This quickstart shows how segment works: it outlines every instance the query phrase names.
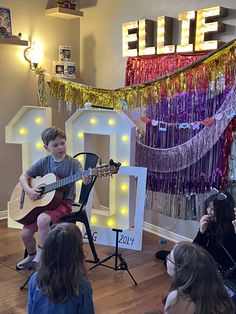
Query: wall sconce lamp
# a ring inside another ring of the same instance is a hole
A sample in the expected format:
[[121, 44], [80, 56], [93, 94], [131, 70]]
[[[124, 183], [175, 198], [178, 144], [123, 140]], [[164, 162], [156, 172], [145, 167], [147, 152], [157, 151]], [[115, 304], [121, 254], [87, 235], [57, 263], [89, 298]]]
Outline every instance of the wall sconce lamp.
[[34, 42], [32, 42], [31, 45], [24, 50], [24, 56], [26, 60], [30, 63], [30, 69], [34, 71], [37, 69], [39, 63], [40, 63], [42, 55], [42, 52], [39, 45]]

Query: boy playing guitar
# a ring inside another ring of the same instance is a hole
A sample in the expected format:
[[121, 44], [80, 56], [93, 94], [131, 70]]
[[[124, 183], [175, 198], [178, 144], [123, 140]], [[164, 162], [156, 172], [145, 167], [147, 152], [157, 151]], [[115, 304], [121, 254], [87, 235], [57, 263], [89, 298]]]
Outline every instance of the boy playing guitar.
[[[30, 184], [31, 179], [39, 176], [42, 177], [51, 172], [61, 179], [78, 174], [83, 175], [83, 170], [79, 161], [66, 154], [66, 135], [64, 131], [56, 127], [48, 127], [41, 134], [44, 147], [49, 154], [48, 156], [42, 158], [34, 164], [19, 177], [19, 182], [27, 196], [31, 201], [36, 202], [42, 195], [42, 191], [38, 188], [33, 188]], [[21, 237], [29, 255], [15, 266], [18, 270], [32, 267], [34, 263], [38, 263], [40, 259], [42, 248], [50, 230], [51, 225], [58, 222], [61, 217], [71, 213], [73, 203], [75, 199], [75, 181], [73, 183], [66, 185], [61, 193], [60, 203], [56, 205], [55, 209], [45, 207], [45, 208], [32, 223], [24, 225], [21, 233]], [[36, 242], [34, 236], [35, 231], [38, 231], [39, 242], [36, 253]], [[89, 175], [82, 178], [84, 184], [88, 184], [91, 181]]]

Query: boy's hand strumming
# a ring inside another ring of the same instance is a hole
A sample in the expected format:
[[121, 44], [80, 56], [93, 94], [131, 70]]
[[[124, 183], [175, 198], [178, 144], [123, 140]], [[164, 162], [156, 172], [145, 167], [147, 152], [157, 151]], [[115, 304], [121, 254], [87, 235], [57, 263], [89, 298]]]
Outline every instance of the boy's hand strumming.
[[40, 197], [41, 193], [40, 190], [36, 190], [32, 188], [28, 188], [30, 189], [27, 189], [26, 193], [29, 197], [31, 200], [36, 200]]

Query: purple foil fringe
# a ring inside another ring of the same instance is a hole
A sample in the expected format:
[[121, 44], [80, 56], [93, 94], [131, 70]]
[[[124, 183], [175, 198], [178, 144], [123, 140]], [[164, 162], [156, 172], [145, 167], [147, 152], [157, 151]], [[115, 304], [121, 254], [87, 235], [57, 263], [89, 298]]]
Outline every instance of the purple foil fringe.
[[[203, 193], [213, 187], [220, 188], [222, 172], [222, 162], [224, 142], [224, 131], [229, 121], [224, 120], [215, 122], [213, 127], [201, 126], [199, 130], [187, 129], [179, 129], [176, 124], [179, 123], [192, 123], [196, 121], [202, 121], [207, 118], [214, 116], [218, 112], [220, 112], [235, 104], [235, 93], [232, 97], [228, 89], [218, 93], [213, 92], [198, 94], [179, 94], [168, 100], [165, 98], [159, 103], [148, 106], [146, 116], [151, 119], [168, 123], [167, 132], [161, 131], [150, 123], [146, 127], [146, 133], [145, 144], [137, 142], [136, 149], [136, 160], [137, 166], [143, 166], [148, 168], [147, 188], [152, 191], [156, 191], [173, 194], [195, 194]], [[182, 159], [176, 155], [171, 153], [177, 147], [181, 145], [184, 147], [186, 142], [190, 141], [195, 138], [195, 147], [190, 145], [182, 153]], [[201, 147], [197, 147], [197, 139], [202, 139], [200, 135], [205, 133], [205, 138], [203, 142]], [[161, 157], [159, 161], [154, 151], [157, 150]], [[215, 136], [214, 126], [216, 130], [218, 126], [218, 134]], [[209, 145], [210, 149], [204, 146], [203, 143]], [[163, 154], [166, 150], [169, 154]], [[160, 169], [163, 164], [164, 170]], [[228, 94], [227, 102], [225, 101]], [[198, 150], [197, 154], [194, 149]]]

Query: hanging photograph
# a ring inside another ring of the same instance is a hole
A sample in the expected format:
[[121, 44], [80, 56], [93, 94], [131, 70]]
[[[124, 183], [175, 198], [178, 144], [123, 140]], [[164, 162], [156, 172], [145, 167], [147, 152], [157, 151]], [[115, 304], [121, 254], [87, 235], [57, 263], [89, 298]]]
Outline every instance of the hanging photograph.
[[63, 62], [64, 61], [70, 61], [71, 59], [71, 46], [64, 46], [60, 45], [59, 48], [59, 61]]
[[10, 10], [7, 8], [1, 8], [0, 6], [0, 35], [12, 35], [11, 18], [10, 14]]

